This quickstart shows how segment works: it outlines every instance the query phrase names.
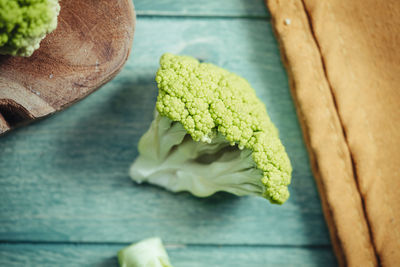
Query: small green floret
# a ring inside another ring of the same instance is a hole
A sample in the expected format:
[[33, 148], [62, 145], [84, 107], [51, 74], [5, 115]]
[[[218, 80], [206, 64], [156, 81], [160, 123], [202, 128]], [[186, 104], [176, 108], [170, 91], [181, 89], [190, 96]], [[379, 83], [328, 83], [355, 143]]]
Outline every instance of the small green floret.
[[38, 50], [41, 41], [46, 35], [54, 30], [57, 26], [57, 18], [60, 8], [58, 0], [0, 0], [0, 54], [6, 54], [16, 56], [30, 56], [37, 48]]
[[173, 191], [187, 190], [198, 196], [206, 196], [218, 191], [225, 191], [240, 195], [254, 194], [262, 196], [274, 203], [284, 203], [289, 196], [288, 186], [291, 179], [291, 164], [278, 135], [277, 129], [271, 122], [264, 105], [246, 80], [212, 64], [202, 63], [195, 59], [187, 56], [177, 56], [167, 53], [162, 56], [156, 77], [159, 93], [156, 105], [157, 113], [150, 129], [142, 138], [139, 144], [139, 157], [131, 168], [131, 177], [138, 182], [146, 181], [163, 186]]

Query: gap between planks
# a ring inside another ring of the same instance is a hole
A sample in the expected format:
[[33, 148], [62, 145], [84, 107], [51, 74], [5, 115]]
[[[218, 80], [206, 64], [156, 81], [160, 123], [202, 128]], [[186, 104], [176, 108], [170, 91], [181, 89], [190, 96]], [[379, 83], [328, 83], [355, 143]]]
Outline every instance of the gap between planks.
[[[275, 248], [296, 248], [319, 249], [331, 249], [331, 244], [321, 244], [303, 245], [281, 244], [277, 245], [269, 244], [225, 244], [189, 243], [182, 244], [174, 243], [170, 243], [164, 242], [165, 247], [173, 248], [188, 247], [196, 248], [207, 247], [238, 247], [238, 248], [242, 247]], [[24, 240], [14, 241], [0, 240], [0, 246], [7, 245], [56, 245], [69, 245], [74, 246], [78, 245], [85, 246], [95, 246], [99, 245], [104, 246], [126, 246], [140, 241], [124, 242], [89, 242], [59, 241], [46, 241]]]
[[187, 19], [234, 19], [257, 20], [266, 20], [270, 21], [270, 16], [264, 15], [227, 15], [219, 14], [221, 15], [203, 14], [183, 14], [175, 12], [153, 12], [137, 11], [136, 13], [136, 17], [139, 18], [158, 18], [162, 19], [164, 18]]

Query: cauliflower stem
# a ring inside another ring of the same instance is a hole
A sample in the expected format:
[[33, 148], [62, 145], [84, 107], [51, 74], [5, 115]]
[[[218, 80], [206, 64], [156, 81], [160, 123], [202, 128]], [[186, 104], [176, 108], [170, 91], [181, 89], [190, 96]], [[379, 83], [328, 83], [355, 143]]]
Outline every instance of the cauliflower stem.
[[161, 239], [157, 237], [152, 237], [133, 244], [123, 249], [118, 252], [118, 262], [120, 267], [172, 267], [167, 253], [162, 243]]
[[[263, 191], [263, 185], [261, 181], [263, 175], [262, 171], [257, 169], [249, 149], [240, 150], [236, 146], [232, 146], [221, 134], [217, 134], [210, 142], [194, 141], [179, 122], [175, 122], [156, 113], [155, 118], [148, 132], [144, 134], [139, 145], [140, 156], [131, 167], [130, 174], [138, 182], [148, 181], [168, 189], [174, 192], [184, 191], [189, 189], [192, 194], [199, 197], [205, 197], [220, 191], [226, 191], [240, 196], [245, 195], [260, 195]], [[149, 147], [154, 148], [149, 151]]]

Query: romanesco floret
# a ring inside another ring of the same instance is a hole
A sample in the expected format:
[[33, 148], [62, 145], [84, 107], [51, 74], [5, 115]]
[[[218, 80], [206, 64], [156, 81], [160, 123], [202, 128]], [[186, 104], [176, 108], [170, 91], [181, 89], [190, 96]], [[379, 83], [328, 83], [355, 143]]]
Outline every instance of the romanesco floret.
[[289, 159], [279, 138], [277, 129], [271, 122], [264, 105], [257, 97], [254, 91], [246, 80], [212, 64], [202, 63], [192, 57], [184, 56], [177, 56], [167, 53], [162, 56], [156, 78], [159, 90], [156, 106], [155, 117], [149, 129], [142, 137], [138, 144], [139, 156], [130, 168], [130, 176], [137, 182], [147, 182], [161, 186], [174, 192], [188, 191], [197, 196], [204, 197], [219, 191], [224, 191], [239, 195], [258, 195], [280, 204], [286, 201], [289, 196], [288, 186], [290, 182], [292, 169]]
[[30, 56], [35, 50], [39, 48], [41, 40], [49, 33], [53, 31], [57, 26], [57, 18], [60, 8], [58, 0], [0, 0], [0, 54], [6, 54], [16, 56]]

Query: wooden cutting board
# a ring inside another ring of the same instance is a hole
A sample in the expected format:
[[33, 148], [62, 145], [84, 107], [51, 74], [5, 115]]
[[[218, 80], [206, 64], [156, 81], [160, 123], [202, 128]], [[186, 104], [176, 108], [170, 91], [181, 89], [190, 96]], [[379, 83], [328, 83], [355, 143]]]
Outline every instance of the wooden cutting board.
[[119, 71], [127, 60], [131, 49], [135, 25], [135, 17], [134, 8], [131, 0], [70, 0], [66, 1], [60, 1], [61, 9], [58, 19], [58, 28], [41, 42], [41, 47], [30, 57], [22, 57], [0, 56], [0, 134], [13, 128], [63, 109], [88, 95], [113, 78]]

